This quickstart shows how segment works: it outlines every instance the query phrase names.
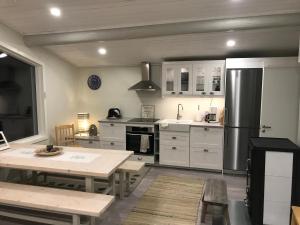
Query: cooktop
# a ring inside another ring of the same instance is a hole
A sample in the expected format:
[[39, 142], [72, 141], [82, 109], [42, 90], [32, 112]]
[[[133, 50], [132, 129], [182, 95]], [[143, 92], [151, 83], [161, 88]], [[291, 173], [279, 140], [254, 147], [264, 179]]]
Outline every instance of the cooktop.
[[139, 123], [154, 123], [160, 119], [152, 118], [134, 118], [129, 120], [126, 122]]

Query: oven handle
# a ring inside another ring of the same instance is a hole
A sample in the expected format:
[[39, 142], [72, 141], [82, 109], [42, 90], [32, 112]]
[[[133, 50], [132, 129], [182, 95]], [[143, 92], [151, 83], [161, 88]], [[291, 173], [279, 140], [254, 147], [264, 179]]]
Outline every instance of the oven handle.
[[153, 135], [151, 134], [138, 134], [126, 133], [126, 135], [134, 136], [138, 136], [145, 135], [150, 137], [151, 136]]

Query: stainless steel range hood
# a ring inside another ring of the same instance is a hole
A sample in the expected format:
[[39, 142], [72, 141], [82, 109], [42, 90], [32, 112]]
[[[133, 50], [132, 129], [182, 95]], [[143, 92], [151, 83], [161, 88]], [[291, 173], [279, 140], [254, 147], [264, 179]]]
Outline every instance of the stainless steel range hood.
[[160, 90], [160, 87], [154, 83], [151, 79], [151, 66], [149, 62], [142, 62], [141, 64], [142, 80], [128, 89], [128, 90], [143, 91], [153, 91]]

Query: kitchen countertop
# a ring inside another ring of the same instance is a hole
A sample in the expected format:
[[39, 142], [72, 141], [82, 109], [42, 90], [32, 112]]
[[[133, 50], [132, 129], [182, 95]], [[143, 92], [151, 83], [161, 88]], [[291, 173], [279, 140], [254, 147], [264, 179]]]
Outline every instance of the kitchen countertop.
[[214, 123], [200, 122], [193, 122], [189, 125], [194, 126], [201, 126], [210, 127], [223, 128], [224, 126], [219, 123]]
[[[136, 122], [127, 122], [133, 118], [129, 118], [125, 117], [124, 118], [118, 119], [108, 119], [106, 118], [98, 121], [101, 123], [116, 123], [129, 124], [133, 124]], [[219, 123], [215, 123], [199, 122], [193, 121], [192, 123], [186, 124], [192, 126], [207, 127], [224, 128], [222, 127], [224, 126]], [[160, 121], [157, 121], [153, 124], [158, 124], [163, 120], [158, 120]], [[147, 122], [144, 123], [147, 124]]]
[[125, 117], [124, 118], [118, 119], [108, 119], [106, 118], [98, 121], [98, 122], [103, 123], [128, 123], [129, 120], [133, 118], [129, 118]]

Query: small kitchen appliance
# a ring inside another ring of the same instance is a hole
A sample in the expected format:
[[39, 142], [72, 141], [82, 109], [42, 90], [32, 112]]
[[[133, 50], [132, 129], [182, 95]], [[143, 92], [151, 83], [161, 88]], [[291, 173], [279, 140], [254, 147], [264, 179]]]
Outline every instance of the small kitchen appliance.
[[207, 115], [206, 113], [205, 120], [205, 121], [209, 123], [212, 122], [217, 122], [217, 107], [210, 107], [209, 113]]
[[108, 110], [108, 114], [107, 119], [119, 119], [123, 116], [121, 116], [121, 112], [119, 108], [111, 108]]

